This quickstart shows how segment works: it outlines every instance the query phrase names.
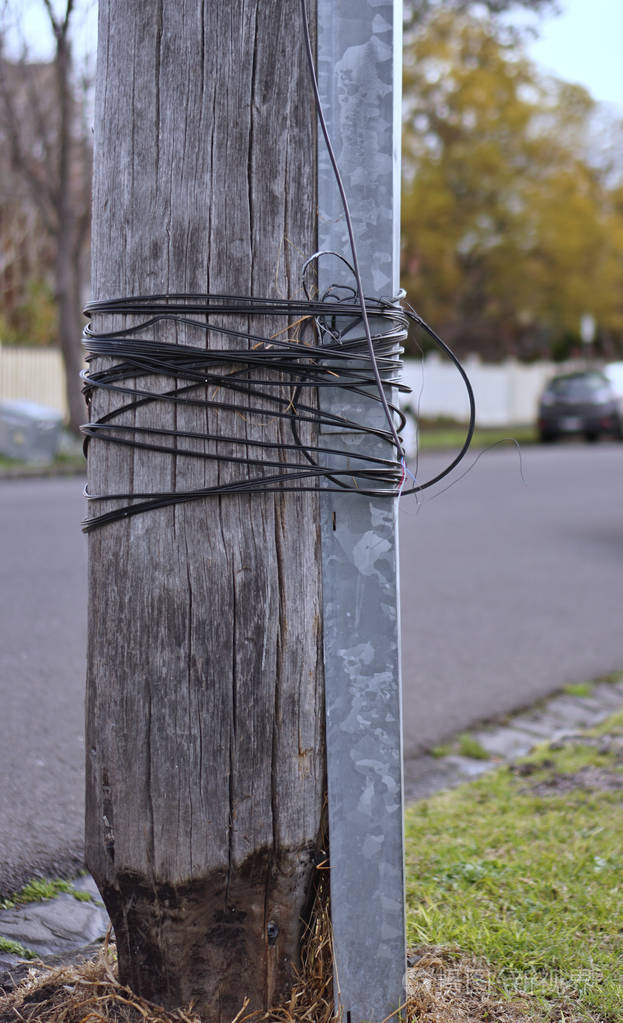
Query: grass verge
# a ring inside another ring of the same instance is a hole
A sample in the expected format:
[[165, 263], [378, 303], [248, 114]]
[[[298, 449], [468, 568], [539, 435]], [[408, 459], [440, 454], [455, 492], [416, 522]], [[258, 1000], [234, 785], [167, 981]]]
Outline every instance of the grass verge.
[[91, 894], [75, 887], [71, 882], [60, 879], [33, 879], [20, 890], [7, 899], [0, 900], [0, 910], [12, 909], [17, 906], [54, 898], [61, 894], [69, 894], [78, 901], [93, 901]]
[[[619, 1023], [623, 1017], [623, 921], [618, 912], [623, 860], [623, 716], [622, 712], [594, 730], [543, 746], [522, 761], [411, 807], [407, 815], [408, 931], [410, 950], [408, 1023]], [[12, 1023], [17, 1018], [30, 1023], [201, 1023], [191, 1008], [168, 1013], [132, 994], [116, 980], [114, 952], [106, 946], [98, 958], [76, 968], [32, 971], [20, 986], [0, 1000], [0, 1023]], [[236, 1023], [336, 1023], [331, 992], [330, 930], [324, 901], [311, 929], [300, 984], [287, 1005], [268, 1014], [248, 1012], [244, 1002]]]
[[449, 977], [462, 971], [486, 985], [488, 995], [524, 1006], [514, 1020], [551, 1020], [560, 1023], [614, 1023], [623, 1019], [623, 918], [618, 911], [623, 865], [623, 714], [616, 715], [597, 730], [539, 749], [516, 766], [499, 769], [471, 783], [412, 806], [407, 815], [408, 938], [427, 957], [434, 948], [440, 965], [436, 971]]
[[490, 754], [484, 748], [480, 742], [468, 733], [462, 733], [458, 739], [458, 751], [459, 755], [472, 759], [483, 760], [490, 760]]
[[570, 695], [578, 697], [590, 697], [591, 694], [594, 688], [594, 683], [590, 682], [585, 683], [578, 683], [570, 684], [564, 687], [563, 691], [566, 695]]
[[[454, 449], [459, 450], [464, 442], [467, 428], [464, 424], [444, 423], [429, 423], [425, 421], [419, 423], [418, 434], [418, 446], [420, 451]], [[502, 428], [476, 428], [471, 444], [471, 448], [484, 448], [501, 443], [512, 443], [516, 440], [520, 445], [533, 444], [538, 441], [536, 426], [515, 426]]]
[[18, 957], [22, 959], [31, 961], [38, 958], [35, 952], [16, 941], [0, 936], [0, 952]]
[[10, 477], [63, 475], [72, 474], [78, 474], [86, 472], [86, 462], [82, 454], [59, 454], [53, 461], [40, 463], [13, 459], [0, 455], [0, 476]]

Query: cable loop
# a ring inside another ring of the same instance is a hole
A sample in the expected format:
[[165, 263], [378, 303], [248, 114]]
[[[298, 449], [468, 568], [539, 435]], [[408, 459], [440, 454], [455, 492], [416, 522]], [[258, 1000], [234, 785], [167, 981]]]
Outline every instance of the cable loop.
[[[331, 490], [384, 499], [418, 492], [441, 480], [463, 458], [473, 433], [474, 405], [470, 383], [452, 352], [411, 307], [386, 300], [365, 299], [370, 318], [384, 329], [373, 335], [374, 359], [385, 389], [409, 394], [410, 389], [400, 381], [401, 357], [409, 320], [419, 324], [455, 363], [467, 387], [470, 404], [470, 423], [462, 450], [446, 469], [425, 483], [417, 484], [406, 466], [403, 447], [396, 448], [393, 431], [383, 425], [383, 403], [373, 374], [366, 333], [362, 330], [359, 300], [337, 299], [333, 288], [331, 297], [318, 301], [278, 300], [220, 295], [173, 295], [137, 296], [90, 303], [85, 315], [143, 316], [140, 322], [124, 329], [97, 332], [89, 321], [82, 334], [88, 368], [82, 372], [83, 390], [89, 406], [97, 389], [123, 395], [125, 400], [110, 412], [82, 427], [86, 449], [93, 440], [165, 455], [180, 456], [239, 467], [240, 479], [189, 491], [160, 491], [152, 493], [86, 494], [90, 502], [123, 501], [127, 504], [84, 521], [85, 532], [139, 513], [220, 494]], [[155, 405], [201, 409], [217, 424], [219, 411], [259, 420], [259, 428], [239, 436], [222, 429], [192, 430], [147, 426], [135, 421], [137, 411]], [[208, 347], [160, 342], [144, 335], [163, 320], [202, 333], [205, 344], [219, 334], [235, 347]], [[223, 315], [286, 317], [285, 329], [270, 337], [222, 324]], [[321, 400], [345, 391], [358, 397], [359, 417], [343, 415], [335, 401]], [[383, 394], [399, 436], [406, 422], [404, 413]], [[291, 338], [293, 323], [313, 328], [313, 337]], [[148, 386], [156, 377], [170, 380], [170, 386], [154, 391]], [[262, 428], [271, 423], [281, 426], [262, 437]], [[339, 447], [330, 440], [336, 430], [342, 437]], [[315, 439], [301, 437], [303, 429], [317, 433]], [[103, 358], [113, 361], [105, 368], [97, 368]], [[405, 488], [407, 475], [415, 484]], [[209, 322], [217, 314], [219, 325]], [[358, 438], [354, 447], [347, 438]]]
[[[393, 498], [423, 490], [446, 476], [465, 455], [473, 432], [475, 415], [473, 393], [468, 378], [453, 353], [409, 305], [400, 306], [404, 291], [395, 299], [369, 299], [364, 294], [351, 215], [320, 100], [305, 1], [301, 0], [304, 40], [317, 113], [344, 211], [353, 261], [338, 252], [322, 249], [308, 258], [301, 269], [305, 301], [191, 293], [134, 296], [91, 302], [84, 314], [141, 318], [137, 324], [119, 330], [96, 332], [89, 322], [82, 335], [89, 368], [82, 373], [83, 391], [89, 407], [97, 389], [126, 396], [128, 400], [83, 427], [86, 451], [93, 439], [139, 450], [240, 468], [237, 480], [188, 491], [173, 490], [150, 493], [86, 494], [89, 502], [126, 501], [123, 505], [85, 520], [84, 532], [151, 510], [221, 494], [333, 490], [377, 498]], [[470, 406], [470, 421], [464, 446], [448, 468], [421, 485], [407, 468], [401, 434], [407, 419], [392, 401], [392, 391], [410, 392], [400, 379], [401, 356], [410, 320], [424, 330], [456, 365], [466, 385]], [[202, 409], [207, 428], [198, 430], [149, 426], [136, 421], [140, 409], [162, 402], [176, 410]], [[341, 261], [353, 276], [354, 285], [333, 284], [318, 301], [311, 298], [307, 282], [308, 267], [329, 255]], [[226, 316], [286, 318], [285, 328], [270, 337], [222, 324]], [[163, 322], [203, 334], [202, 346], [162, 343], [144, 335]], [[221, 411], [259, 420], [250, 436], [213, 427]], [[359, 399], [347, 403], [358, 410], [343, 417], [330, 397], [342, 392]], [[313, 338], [288, 337], [290, 331], [312, 326]], [[160, 378], [171, 381], [164, 391], [147, 385]], [[362, 436], [375, 441], [372, 450], [360, 451]], [[329, 441], [333, 431], [343, 435], [339, 447]], [[113, 361], [107, 368], [90, 368], [103, 358]], [[267, 436], [257, 436], [267, 421], [272, 425]], [[230, 345], [216, 348], [215, 335]], [[404, 489], [408, 475], [415, 485]], [[218, 315], [218, 326], [209, 320]]]

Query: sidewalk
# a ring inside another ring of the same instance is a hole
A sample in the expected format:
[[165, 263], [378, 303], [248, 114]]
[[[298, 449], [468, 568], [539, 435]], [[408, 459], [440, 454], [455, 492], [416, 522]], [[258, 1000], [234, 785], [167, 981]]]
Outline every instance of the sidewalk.
[[[453, 787], [524, 755], [541, 742], [554, 741], [583, 729], [592, 727], [623, 707], [623, 674], [616, 682], [597, 682], [586, 695], [574, 695], [573, 691], [560, 693], [529, 710], [518, 713], [495, 725], [478, 727], [469, 733], [470, 746], [479, 756], [465, 756], [453, 750], [460, 743], [449, 743], [449, 752], [440, 751], [441, 755], [426, 754], [405, 763], [405, 801], [411, 803], [427, 797], [438, 791]], [[0, 992], [8, 990], [24, 976], [35, 957], [49, 963], [68, 963], [90, 957], [106, 933], [108, 919], [93, 879], [87, 876], [72, 882], [75, 890], [91, 895], [90, 901], [82, 901], [69, 894], [0, 911]], [[9, 942], [23, 947], [20, 955], [14, 944], [11, 952]]]

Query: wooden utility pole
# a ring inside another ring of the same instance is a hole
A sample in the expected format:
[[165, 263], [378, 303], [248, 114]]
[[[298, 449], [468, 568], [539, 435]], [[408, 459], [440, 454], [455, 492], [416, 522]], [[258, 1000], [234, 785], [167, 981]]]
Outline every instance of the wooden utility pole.
[[[120, 978], [138, 992], [170, 1008], [192, 1000], [206, 1020], [231, 1020], [248, 994], [249, 1011], [274, 1005], [289, 991], [319, 843], [325, 775], [318, 497], [302, 493], [217, 497], [153, 511], [94, 531], [89, 538], [89, 637], [87, 693], [87, 860], [113, 921], [118, 948]], [[316, 119], [302, 43], [300, 0], [209, 0], [108, 0], [100, 5], [96, 101], [92, 287], [94, 300], [126, 295], [193, 292], [284, 297], [300, 295], [299, 271], [304, 258], [316, 249]], [[229, 478], [230, 467], [182, 456], [152, 454], [94, 440], [88, 456], [91, 493], [137, 493], [198, 488]], [[216, 426], [242, 437], [251, 428], [243, 412], [164, 407], [156, 402], [126, 414], [132, 424], [201, 432]], [[206, 343], [186, 327], [163, 323], [154, 328], [157, 340], [189, 344]], [[94, 421], [124, 399], [113, 392], [95, 391], [91, 416]], [[263, 440], [286, 429], [268, 422]], [[100, 314], [95, 329], [112, 329], [111, 320]], [[208, 344], [227, 347], [226, 336], [209, 337]]]

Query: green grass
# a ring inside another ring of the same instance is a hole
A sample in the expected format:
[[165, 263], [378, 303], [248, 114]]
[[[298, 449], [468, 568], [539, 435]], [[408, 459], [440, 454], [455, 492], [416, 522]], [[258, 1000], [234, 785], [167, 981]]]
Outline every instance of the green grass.
[[0, 468], [11, 468], [20, 467], [27, 464], [19, 460], [9, 458], [5, 456], [0, 454]]
[[9, 458], [0, 454], [0, 470], [4, 469], [23, 472], [34, 475], [40, 472], [50, 473], [57, 469], [62, 472], [77, 471], [75, 472], [86, 471], [86, 462], [83, 456], [79, 454], [60, 454], [51, 462], [39, 463]]
[[623, 672], [619, 671], [616, 671], [597, 677], [594, 681], [593, 685], [598, 683], [615, 684], [623, 681]]
[[484, 748], [479, 741], [466, 732], [458, 737], [458, 751], [459, 755], [473, 759], [482, 760], [490, 760], [490, 754]]
[[587, 736], [599, 736], [608, 734], [623, 735], [623, 709], [610, 716], [607, 720], [587, 731]]
[[437, 745], [429, 750], [430, 755], [436, 758], [439, 758], [447, 756], [453, 753], [454, 749], [452, 744], [448, 743], [448, 744]]
[[[429, 423], [419, 423], [418, 436], [418, 446], [421, 451], [440, 449], [460, 449], [465, 439], [467, 429], [465, 425], [449, 423]], [[471, 444], [472, 448], [484, 448], [505, 442], [511, 444], [515, 441], [522, 445], [536, 443], [538, 439], [535, 426], [517, 426], [502, 428], [476, 428]]]
[[[410, 807], [407, 817], [408, 935], [411, 944], [441, 946], [459, 954], [480, 956], [488, 963], [501, 996], [523, 995], [543, 1008], [542, 1020], [571, 1018], [562, 1007], [572, 1005], [575, 1019], [591, 1021], [621, 1021], [623, 1001], [623, 917], [620, 906], [623, 883], [623, 806], [620, 792], [574, 790], [546, 795], [533, 791], [537, 782], [570, 774], [591, 765], [623, 774], [623, 767], [613, 754], [581, 742], [554, 751], [541, 747], [523, 762], [529, 765], [517, 772], [505, 767], [459, 788]], [[623, 713], [596, 729], [594, 735], [623, 734]]]
[[28, 960], [33, 960], [38, 958], [37, 953], [17, 942], [0, 936], [0, 952], [7, 954], [14, 955], [20, 958]]
[[72, 883], [65, 880], [57, 879], [48, 880], [42, 879], [33, 879], [20, 890], [8, 899], [0, 900], [0, 909], [9, 909], [17, 906], [54, 898], [60, 894], [70, 894], [78, 901], [93, 901], [90, 893], [75, 888]]
[[486, 760], [491, 759], [491, 755], [485, 750], [481, 743], [468, 733], [463, 733], [453, 740], [446, 743], [437, 745], [433, 747], [428, 751], [430, 755], [436, 758], [440, 758], [451, 755], [456, 754], [473, 759]]
[[590, 682], [583, 683], [571, 684], [564, 687], [564, 693], [570, 695], [580, 697], [586, 697], [590, 696], [594, 688], [594, 683]]

